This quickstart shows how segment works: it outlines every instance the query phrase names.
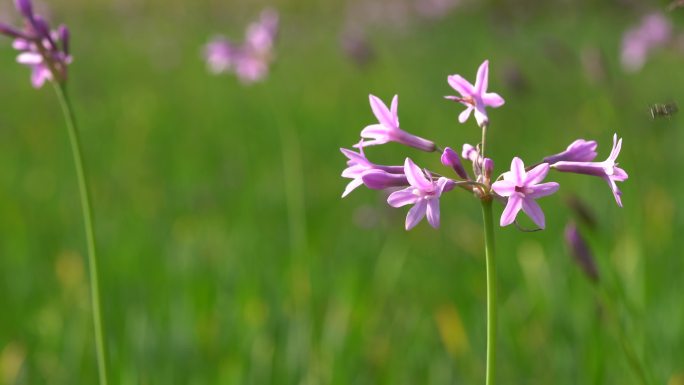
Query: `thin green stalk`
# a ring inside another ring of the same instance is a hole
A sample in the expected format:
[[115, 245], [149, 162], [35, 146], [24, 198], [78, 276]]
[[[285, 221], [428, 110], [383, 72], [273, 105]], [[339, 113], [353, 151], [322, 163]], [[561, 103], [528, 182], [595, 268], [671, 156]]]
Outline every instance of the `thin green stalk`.
[[616, 306], [607, 290], [596, 285], [593, 286], [596, 291], [596, 295], [603, 304], [608, 316], [613, 318], [617, 329], [618, 337], [626, 357], [628, 364], [638, 379], [641, 385], [649, 385], [652, 383], [649, 379], [646, 369], [627, 335], [624, 327], [620, 319], [619, 311]]
[[497, 325], [497, 296], [494, 233], [491, 195], [487, 195], [481, 199], [484, 227], [484, 233], [486, 260], [487, 298], [487, 338], [486, 385], [494, 385], [496, 372], [496, 347]]
[[100, 385], [107, 385], [106, 360], [101, 313], [99, 287], [95, 239], [93, 227], [93, 221], [87, 182], [83, 161], [81, 148], [74, 114], [67, 94], [65, 85], [56, 83], [55, 88], [65, 119], [72, 151], [76, 172], [81, 201], [88, 255], [91, 307], [93, 319], [99, 378]]

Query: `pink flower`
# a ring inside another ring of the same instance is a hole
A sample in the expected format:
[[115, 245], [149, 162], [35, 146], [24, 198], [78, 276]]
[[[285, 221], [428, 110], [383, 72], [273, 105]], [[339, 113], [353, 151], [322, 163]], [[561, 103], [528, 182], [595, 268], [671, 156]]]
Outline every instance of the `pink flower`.
[[243, 44], [235, 44], [222, 37], [218, 37], [207, 43], [204, 49], [204, 55], [209, 71], [215, 74], [234, 72], [243, 83], [250, 84], [264, 79], [268, 73], [270, 63], [273, 59], [273, 47], [278, 28], [278, 13], [270, 8], [262, 12], [259, 20], [250, 24], [247, 28]]
[[40, 88], [47, 81], [65, 82], [67, 77], [67, 66], [73, 61], [69, 51], [69, 44], [70, 36], [68, 28], [63, 25], [56, 30], [51, 30], [47, 21], [39, 15], [34, 14], [31, 0], [16, 0], [15, 4], [17, 9], [25, 19], [25, 27], [22, 31], [0, 23], [0, 33], [14, 38], [13, 47], [20, 52], [16, 61], [31, 68], [31, 82], [34, 88]]
[[371, 108], [379, 123], [370, 125], [364, 128], [361, 132], [361, 137], [369, 140], [361, 142], [354, 146], [359, 148], [368, 146], [384, 144], [390, 142], [396, 142], [425, 151], [430, 152], [435, 151], [436, 147], [434, 143], [430, 141], [405, 132], [399, 128], [399, 120], [397, 112], [398, 106], [398, 95], [394, 96], [389, 109], [379, 98], [371, 94], [369, 98]]
[[576, 173], [597, 176], [605, 180], [609, 185], [613, 194], [617, 204], [622, 208], [621, 193], [615, 182], [623, 182], [628, 178], [628, 174], [622, 169], [616, 166], [619, 164], [616, 161], [621, 149], [622, 139], [618, 139], [617, 134], [614, 134], [613, 147], [609, 156], [604, 162], [583, 162], [561, 161], [550, 166], [559, 171]]
[[639, 25], [626, 31], [623, 37], [621, 57], [622, 66], [626, 71], [633, 72], [640, 70], [643, 66], [648, 56], [653, 50], [666, 44], [670, 39], [672, 35], [672, 25], [662, 13], [652, 13], [644, 17]]
[[464, 123], [469, 117], [474, 110], [475, 118], [479, 126], [482, 126], [488, 122], [488, 116], [485, 107], [490, 107], [497, 108], [504, 104], [504, 99], [496, 93], [487, 93], [488, 81], [488, 60], [485, 60], [480, 66], [477, 72], [476, 82], [474, 86], [469, 82], [459, 75], [452, 75], [448, 77], [448, 84], [462, 96], [446, 96], [447, 99], [454, 100], [463, 104], [467, 107], [459, 116], [459, 122]]
[[341, 152], [348, 158], [347, 164], [347, 168], [343, 170], [342, 177], [348, 178], [352, 179], [346, 187], [342, 195], [343, 199], [352, 191], [364, 183], [363, 175], [376, 171], [382, 173], [391, 174], [391, 176], [384, 179], [394, 180], [394, 185], [389, 182], [384, 182], [388, 185], [376, 185], [382, 182], [378, 180], [383, 176], [373, 175], [369, 179], [368, 187], [374, 189], [381, 189], [392, 186], [404, 186], [408, 184], [406, 178], [403, 174], [404, 168], [401, 166], [383, 166], [374, 164], [368, 160], [362, 150], [357, 153], [351, 150], [340, 148]]
[[554, 182], [540, 183], [547, 175], [549, 168], [548, 163], [542, 163], [526, 173], [523, 161], [516, 156], [511, 163], [511, 171], [503, 174], [503, 179], [492, 184], [492, 188], [498, 195], [509, 198], [500, 220], [500, 226], [506, 226], [512, 224], [521, 208], [541, 229], [545, 228], [545, 217], [543, 212], [535, 200], [542, 197], [552, 194], [558, 190], [559, 184]]
[[404, 172], [410, 184], [407, 188], [392, 193], [388, 198], [388, 203], [393, 207], [399, 207], [411, 204], [415, 205], [409, 211], [406, 218], [405, 227], [407, 231], [415, 227], [427, 214], [427, 220], [432, 227], [438, 228], [440, 224], [440, 216], [439, 199], [443, 191], [448, 191], [449, 185], [454, 183], [447, 178], [441, 176], [437, 181], [433, 181], [432, 177], [429, 173], [425, 174], [410, 158], [406, 158], [404, 168]]

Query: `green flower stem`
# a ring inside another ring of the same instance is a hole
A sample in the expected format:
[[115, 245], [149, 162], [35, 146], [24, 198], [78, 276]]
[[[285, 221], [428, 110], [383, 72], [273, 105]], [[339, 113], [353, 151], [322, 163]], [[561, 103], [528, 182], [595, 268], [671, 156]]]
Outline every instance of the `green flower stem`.
[[106, 359], [103, 332], [100, 302], [95, 237], [93, 227], [93, 219], [86, 177], [79, 138], [73, 111], [66, 90], [66, 86], [62, 83], [55, 83], [55, 89], [65, 118], [75, 166], [81, 201], [82, 210], [87, 246], [88, 256], [91, 305], [94, 327], [95, 341], [100, 385], [107, 385]]
[[496, 347], [497, 325], [497, 297], [496, 274], [494, 239], [492, 205], [492, 196], [488, 194], [481, 199], [484, 225], [484, 233], [486, 260], [487, 298], [487, 333], [486, 374], [486, 385], [494, 385], [496, 373]]

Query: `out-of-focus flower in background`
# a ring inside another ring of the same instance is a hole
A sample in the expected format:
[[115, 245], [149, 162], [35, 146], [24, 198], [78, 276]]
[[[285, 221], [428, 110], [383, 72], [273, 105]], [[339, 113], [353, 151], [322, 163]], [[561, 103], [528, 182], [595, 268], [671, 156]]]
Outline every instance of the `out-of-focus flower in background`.
[[69, 51], [70, 32], [66, 26], [60, 25], [57, 30], [51, 30], [49, 24], [46, 19], [39, 15], [34, 13], [33, 6], [30, 0], [15, 0], [15, 6], [24, 18], [24, 29], [21, 30], [0, 22], [0, 33], [14, 39], [12, 47], [20, 52], [16, 61], [31, 68], [31, 83], [36, 88], [42, 87], [45, 82], [54, 80], [61, 83], [65, 82], [67, 78], [67, 66], [73, 61]]
[[643, 17], [640, 24], [626, 31], [623, 36], [621, 52], [621, 62], [624, 69], [629, 72], [634, 72], [638, 71], [642, 68], [652, 51], [665, 45], [670, 41], [673, 35], [673, 29], [669, 20], [661, 13], [652, 13]]
[[599, 278], [598, 269], [595, 262], [594, 257], [588, 245], [579, 232], [577, 227], [573, 222], [569, 222], [566, 226], [565, 231], [565, 241], [572, 255], [573, 259], [589, 279], [593, 282], [598, 282]]
[[221, 36], [217, 36], [204, 46], [204, 55], [209, 71], [215, 74], [233, 72], [243, 83], [248, 84], [263, 80], [268, 74], [270, 65], [274, 58], [273, 49], [278, 30], [279, 20], [279, 14], [273, 9], [265, 9], [261, 14], [259, 19], [248, 26], [245, 35], [245, 41], [241, 44], [236, 44]]

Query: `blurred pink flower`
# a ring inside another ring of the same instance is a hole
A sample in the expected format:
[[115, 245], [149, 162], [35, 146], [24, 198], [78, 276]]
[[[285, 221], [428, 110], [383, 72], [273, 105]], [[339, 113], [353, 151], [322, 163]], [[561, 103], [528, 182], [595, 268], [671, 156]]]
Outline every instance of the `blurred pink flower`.
[[273, 48], [278, 29], [279, 17], [277, 12], [271, 9], [267, 9], [261, 12], [260, 19], [248, 25], [245, 36], [245, 41], [241, 44], [235, 44], [222, 37], [216, 37], [204, 46], [204, 56], [210, 72], [217, 74], [232, 72], [245, 84], [256, 82], [264, 79], [268, 75], [269, 66], [273, 59]]
[[56, 30], [51, 30], [48, 22], [42, 17], [34, 13], [32, 4], [30, 0], [15, 0], [15, 6], [25, 19], [25, 27], [22, 31], [0, 22], [0, 33], [10, 37], [14, 39], [12, 47], [20, 52], [17, 58], [18, 63], [25, 65], [31, 69], [31, 82], [34, 88], [41, 88], [45, 82], [55, 80], [59, 82], [67, 81], [67, 66], [73, 61], [69, 51], [70, 34], [67, 27], [62, 25]]
[[626, 31], [623, 36], [621, 54], [621, 62], [624, 69], [630, 72], [636, 72], [642, 68], [648, 56], [653, 50], [666, 44], [672, 36], [672, 26], [669, 20], [661, 13], [652, 13], [644, 17], [639, 25]]

